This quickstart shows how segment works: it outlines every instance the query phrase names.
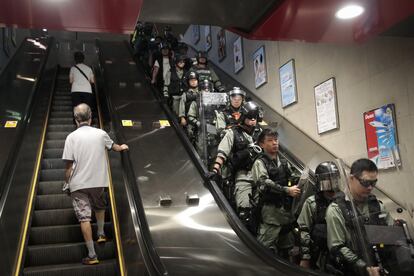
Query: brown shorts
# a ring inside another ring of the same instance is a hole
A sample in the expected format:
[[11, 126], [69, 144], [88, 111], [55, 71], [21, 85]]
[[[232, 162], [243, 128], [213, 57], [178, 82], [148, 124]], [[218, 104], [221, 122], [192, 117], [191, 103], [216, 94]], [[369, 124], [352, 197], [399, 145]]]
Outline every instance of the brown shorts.
[[97, 211], [106, 209], [107, 204], [106, 197], [105, 188], [101, 187], [99, 188], [90, 188], [78, 190], [71, 193], [72, 203], [77, 218], [79, 222], [91, 221], [92, 214], [92, 210]]

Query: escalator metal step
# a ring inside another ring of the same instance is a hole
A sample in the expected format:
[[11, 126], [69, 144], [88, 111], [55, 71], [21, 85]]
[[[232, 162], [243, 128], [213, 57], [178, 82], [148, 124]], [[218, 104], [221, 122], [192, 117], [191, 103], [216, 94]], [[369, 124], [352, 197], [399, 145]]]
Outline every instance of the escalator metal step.
[[48, 131], [57, 132], [64, 132], [66, 131], [70, 133], [76, 129], [75, 125], [71, 124], [70, 125], [66, 124], [67, 125], [57, 124], [49, 124], [48, 129]]
[[55, 99], [57, 98], [54, 99], [52, 104], [54, 105], [65, 106], [70, 106], [70, 107], [72, 106], [72, 102], [70, 98], [68, 99]]
[[73, 121], [72, 114], [70, 117], [64, 118], [50, 118], [49, 120], [49, 124], [66, 124], [64, 125], [72, 124], [73, 126]]
[[45, 148], [47, 149], [56, 148], [62, 148], [63, 150], [65, 141], [64, 139], [60, 139], [58, 140], [47, 140], [45, 144]]
[[66, 138], [69, 133], [70, 132], [47, 132], [46, 137], [47, 140], [53, 140], [66, 139]]
[[39, 182], [39, 185], [37, 195], [57, 194], [63, 194], [62, 189], [62, 187], [64, 182], [63, 180], [61, 181], [51, 181]]
[[[80, 262], [82, 258], [86, 256], [88, 252], [84, 242], [78, 243], [57, 244], [41, 245], [28, 246], [27, 256], [28, 266], [33, 266], [52, 265], [66, 263], [75, 263]], [[104, 260], [113, 259], [115, 258], [115, 245], [113, 241], [109, 241], [101, 244], [94, 243], [96, 253], [100, 261]]]
[[112, 259], [108, 260], [100, 261], [100, 265], [92, 265], [86, 266], [80, 263], [70, 264], [57, 265], [53, 265], [34, 267], [29, 267], [24, 269], [23, 274], [29, 276], [86, 276], [84, 275], [93, 276], [109, 276], [118, 275], [118, 269], [116, 259]]
[[[29, 245], [51, 244], [64, 243], [71, 243], [84, 242], [79, 223], [72, 225], [45, 226], [37, 227], [31, 227], [30, 232], [29, 241]], [[112, 240], [112, 225], [110, 222], [106, 222], [104, 228], [105, 234]], [[92, 233], [96, 234], [97, 228], [96, 223], [92, 223]], [[94, 236], [94, 240], [96, 240], [96, 236]]]
[[65, 174], [65, 169], [42, 169], [40, 173], [40, 181], [55, 181], [64, 180]]
[[51, 116], [49, 117], [54, 118], [72, 118], [73, 114], [72, 110], [68, 111], [52, 111], [51, 114]]
[[37, 195], [36, 198], [35, 206], [35, 210], [43, 210], [58, 209], [62, 209], [71, 208], [72, 204], [71, 197], [63, 193], [59, 194], [55, 194]]
[[52, 111], [72, 111], [72, 107], [71, 105], [67, 106], [53, 105], [52, 107]]
[[46, 226], [67, 225], [74, 224], [78, 223], [73, 208], [68, 208], [66, 209], [62, 209], [40, 210], [35, 210], [33, 214], [32, 226]]
[[64, 161], [60, 158], [47, 158], [49, 159], [43, 158], [41, 162], [41, 168], [44, 169], [65, 169], [65, 161]]
[[[63, 148], [59, 148], [57, 149], [44, 149], [43, 154], [43, 158], [61, 158], [63, 153]], [[67, 131], [66, 136], [70, 133], [68, 132]]]

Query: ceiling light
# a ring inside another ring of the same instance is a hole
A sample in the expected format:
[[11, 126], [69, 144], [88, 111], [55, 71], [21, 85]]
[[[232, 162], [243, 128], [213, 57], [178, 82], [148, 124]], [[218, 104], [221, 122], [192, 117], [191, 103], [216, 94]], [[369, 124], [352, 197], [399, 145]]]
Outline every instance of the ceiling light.
[[47, 32], [47, 29], [45, 28], [42, 29], [43, 32]]
[[347, 6], [346, 6], [337, 11], [336, 16], [337, 18], [342, 19], [350, 19], [356, 17], [360, 15], [364, 12], [364, 8], [362, 6], [356, 5], [349, 5]]

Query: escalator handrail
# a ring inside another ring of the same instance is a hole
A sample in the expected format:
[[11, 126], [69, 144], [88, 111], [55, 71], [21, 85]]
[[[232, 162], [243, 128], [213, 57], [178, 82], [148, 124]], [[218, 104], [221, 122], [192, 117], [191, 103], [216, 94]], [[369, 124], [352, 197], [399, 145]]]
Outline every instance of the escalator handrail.
[[[290, 269], [301, 270], [308, 275], [321, 275], [313, 271], [305, 270], [286, 261], [274, 257], [270, 251], [258, 243], [258, 242], [249, 232], [241, 221], [216, 183], [207, 177], [208, 171], [203, 162], [198, 156], [198, 154], [189, 140], [183, 129], [179, 124], [176, 117], [155, 88], [151, 87], [154, 96], [155, 95], [159, 103], [169, 119], [193, 162], [200, 174], [206, 186], [213, 196], [217, 204], [224, 214], [228, 222], [239, 238], [268, 265], [276, 269], [280, 269], [280, 265], [283, 265]], [[138, 60], [135, 60], [138, 70], [144, 74], [145, 74]], [[132, 56], [133, 56], [132, 51], [127, 41], [124, 41]]]
[[7, 71], [9, 66], [14, 63], [11, 61], [17, 56], [18, 52], [22, 49], [25, 42], [27, 42], [27, 38], [29, 37], [25, 37], [23, 41], [21, 42], [19, 46], [14, 52], [12, 56], [7, 60], [6, 64], [2, 70], [0, 72], [0, 76], [5, 72]]
[[[37, 93], [39, 84], [47, 62], [54, 39], [55, 38], [48, 38], [47, 43], [48, 47], [47, 47], [45, 55], [41, 65], [38, 70], [37, 77], [30, 92], [30, 95], [27, 101], [26, 107], [24, 109], [24, 113], [25, 115], [19, 123], [17, 132], [16, 139], [11, 145], [12, 149], [10, 152], [6, 162], [0, 176], [0, 219], [2, 214], [4, 206], [11, 183], [11, 179], [13, 178], [14, 170], [17, 164], [18, 152], [22, 143], [27, 125], [31, 118], [34, 106], [34, 100]], [[22, 41], [20, 48], [24, 43]], [[25, 39], [25, 40], [27, 44], [27, 39]]]
[[[123, 152], [121, 155], [123, 171], [126, 181], [126, 186], [133, 194], [135, 201], [129, 202], [131, 208], [136, 209], [135, 216], [139, 225], [140, 233], [136, 236], [142, 236], [142, 242], [145, 246], [145, 250], [148, 254], [151, 264], [152, 271], [157, 275], [164, 276], [169, 274], [161, 261], [160, 257], [156, 251], [150, 232], [141, 196], [135, 180], [136, 179], [131, 160], [128, 152]], [[115, 134], [118, 141], [127, 141], [122, 133], [120, 123], [119, 125], [120, 120], [116, 111], [107, 93], [103, 93], [106, 100]], [[104, 64], [103, 58], [100, 49], [100, 41], [96, 39], [96, 46], [98, 50], [99, 70], [100, 74], [105, 78], [105, 72], [101, 65]], [[105, 90], [106, 85], [102, 88]]]

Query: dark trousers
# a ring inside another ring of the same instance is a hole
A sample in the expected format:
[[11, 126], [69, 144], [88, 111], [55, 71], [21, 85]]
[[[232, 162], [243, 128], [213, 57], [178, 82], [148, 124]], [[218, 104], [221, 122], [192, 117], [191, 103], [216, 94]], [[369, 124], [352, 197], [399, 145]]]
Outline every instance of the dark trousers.
[[94, 109], [94, 98], [92, 93], [78, 92], [73, 92], [71, 93], [72, 101], [72, 106], [74, 107], [82, 103], [85, 103], [89, 105], [91, 109]]

